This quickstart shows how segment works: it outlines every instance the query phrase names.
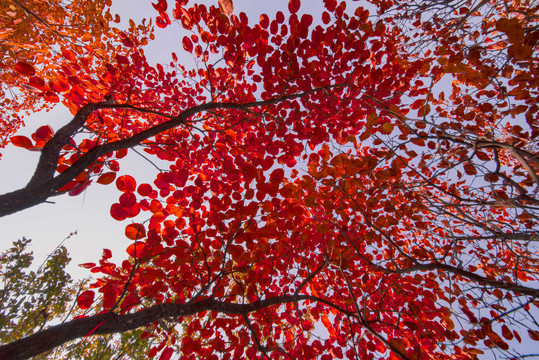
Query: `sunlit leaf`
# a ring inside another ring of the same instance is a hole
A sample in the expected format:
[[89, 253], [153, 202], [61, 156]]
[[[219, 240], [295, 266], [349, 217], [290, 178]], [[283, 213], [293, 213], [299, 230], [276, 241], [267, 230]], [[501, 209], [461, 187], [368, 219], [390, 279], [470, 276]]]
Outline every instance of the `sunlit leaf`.
[[137, 240], [146, 237], [146, 231], [143, 225], [135, 223], [136, 224], [131, 224], [127, 225], [125, 229], [125, 233], [126, 237], [132, 240]]
[[219, 0], [218, 2], [220, 11], [224, 13], [224, 14], [228, 16], [232, 14], [233, 10], [233, 1], [231, 0]]

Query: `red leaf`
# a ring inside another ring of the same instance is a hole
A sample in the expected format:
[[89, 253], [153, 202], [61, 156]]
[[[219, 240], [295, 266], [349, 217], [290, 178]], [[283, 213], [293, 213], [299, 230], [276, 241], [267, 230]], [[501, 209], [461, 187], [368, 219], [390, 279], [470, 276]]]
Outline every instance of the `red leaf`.
[[119, 159], [120, 159], [126, 156], [128, 152], [128, 149], [121, 149], [117, 151], [116, 152], [116, 158]]
[[155, 357], [158, 351], [157, 347], [153, 347], [148, 351], [147, 356], [148, 358], [152, 358]]
[[49, 125], [46, 125], [39, 127], [33, 135], [32, 133], [32, 138], [36, 141], [46, 141], [50, 140], [53, 136], [54, 135], [54, 131]]
[[68, 82], [64, 80], [60, 79], [56, 79], [54, 82], [52, 81], [49, 82], [49, 87], [53, 90], [57, 92], [65, 92], [69, 90], [70, 88], [70, 86]]
[[140, 258], [144, 256], [146, 252], [147, 248], [146, 244], [142, 242], [135, 242], [127, 247], [126, 252], [132, 257]]
[[118, 203], [116, 203], [111, 206], [111, 208], [110, 213], [113, 218], [119, 221], [125, 220], [127, 218], [128, 214], [124, 208]]
[[100, 289], [100, 292], [103, 292], [103, 308], [108, 309], [112, 308], [115, 304], [117, 299], [117, 294], [114, 288], [110, 284], [106, 284], [103, 288]]
[[27, 76], [31, 76], [35, 75], [35, 70], [33, 66], [25, 62], [20, 61], [14, 66], [14, 70], [23, 75]]
[[171, 22], [167, 13], [165, 12], [160, 12], [160, 14], [156, 19], [156, 25], [161, 28], [166, 28], [167, 26], [167, 25], [171, 24]]
[[299, 0], [290, 0], [288, 6], [288, 8], [291, 14], [292, 14], [296, 13], [299, 9], [301, 5], [301, 1]]
[[68, 192], [68, 195], [71, 196], [76, 196], [80, 194], [85, 191], [88, 186], [90, 185], [91, 181], [89, 181], [85, 183], [81, 182], [77, 182], [76, 187], [72, 190]]
[[[127, 37], [122, 40], [123, 45], [127, 47], [133, 47], [134, 45], [134, 44], [130, 38]], [[156, 20], [157, 22], [157, 19]]]
[[117, 55], [116, 58], [118, 64], [129, 65], [129, 59], [126, 57], [121, 55]]
[[136, 223], [132, 224], [126, 225], [125, 232], [126, 237], [132, 240], [137, 240], [146, 237], [146, 231], [143, 225], [141, 224]]
[[48, 86], [47, 86], [45, 82], [41, 77], [33, 76], [29, 79], [27, 86], [30, 87], [37, 89], [40, 92], [44, 92], [50, 90]]
[[532, 340], [536, 341], [539, 341], [539, 331], [529, 330], [528, 331], [529, 336]]
[[474, 324], [478, 322], [477, 318], [476, 317], [468, 308], [462, 307], [461, 308], [461, 309], [469, 319], [472, 324]]
[[262, 28], [266, 29], [269, 25], [269, 19], [268, 15], [265, 14], [261, 14], [259, 18], [259, 22]]
[[96, 182], [100, 184], [107, 185], [113, 182], [116, 177], [116, 173], [114, 172], [109, 172], [101, 175], [99, 177]]
[[509, 328], [504, 324], [503, 326], [502, 324], [502, 334], [507, 340], [511, 340], [513, 339], [513, 335]]
[[195, 55], [196, 57], [200, 57], [202, 54], [203, 50], [201, 46], [199, 45], [198, 44], [195, 48]]
[[95, 295], [94, 291], [90, 290], [87, 290], [80, 294], [77, 300], [78, 307], [84, 310], [90, 308], [90, 307], [93, 303]]
[[11, 139], [12, 144], [18, 147], [22, 147], [23, 148], [28, 149], [33, 147], [33, 144], [31, 140], [25, 136], [12, 136]]
[[125, 176], [120, 176], [116, 181], [116, 185], [118, 189], [119, 190], [123, 192], [134, 192], [136, 188], [136, 182], [134, 178], [129, 175], [123, 175]]
[[410, 106], [411, 109], [415, 110], [420, 108], [425, 104], [426, 100], [424, 99], [419, 99], [415, 101], [410, 105]]
[[323, 23], [327, 25], [331, 20], [331, 15], [327, 12], [323, 12], [322, 17], [322, 19]]
[[159, 360], [169, 360], [171, 357], [174, 351], [173, 352], [173, 348], [169, 347], [165, 348], [160, 357]]
[[59, 189], [58, 188], [58, 192], [62, 192], [70, 190], [79, 185], [80, 183], [76, 181], [71, 181]]
[[273, 171], [270, 176], [270, 182], [273, 183], [279, 183], [283, 180], [284, 176], [284, 170], [280, 168]]
[[130, 192], [126, 192], [120, 196], [119, 201], [120, 205], [126, 209], [126, 210], [136, 204], [136, 196], [134, 193]]
[[63, 56], [67, 59], [71, 61], [76, 61], [76, 57], [74, 53], [71, 51], [66, 49], [62, 49], [61, 51]]
[[152, 5], [157, 11], [162, 12], [163, 12], [167, 10], [167, 1], [165, 0], [158, 0], [158, 3], [156, 4], [152, 3]]
[[140, 212], [140, 205], [137, 203], [136, 202], [133, 206], [124, 209], [126, 216], [126, 217], [131, 218], [137, 216]]
[[182, 41], [183, 48], [187, 51], [190, 52], [193, 50], [193, 44], [191, 40], [188, 36], [184, 36], [183, 40]]
[[151, 185], [146, 183], [139, 185], [137, 192], [142, 196], [147, 196], [151, 194], [152, 190], [153, 190]]
[[[140, 301], [138, 298], [138, 297], [131, 293], [128, 293], [125, 298], [122, 302], [121, 307], [122, 311], [128, 310], [128, 309], [137, 304], [141, 302]], [[144, 339], [143, 335], [145, 334], [141, 335], [141, 339]]]

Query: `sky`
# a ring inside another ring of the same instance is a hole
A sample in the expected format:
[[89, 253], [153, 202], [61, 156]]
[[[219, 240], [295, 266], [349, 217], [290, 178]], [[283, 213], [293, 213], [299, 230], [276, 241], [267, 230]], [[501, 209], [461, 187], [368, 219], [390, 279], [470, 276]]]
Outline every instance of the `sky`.
[[[32, 239], [31, 249], [35, 255], [34, 269], [40, 265], [45, 259], [70, 233], [78, 232], [63, 243], [67, 248], [73, 260], [66, 270], [76, 279], [81, 279], [91, 275], [87, 269], [80, 268], [78, 264], [98, 261], [105, 247], [113, 252], [113, 261], [119, 263], [127, 257], [125, 248], [133, 242], [124, 236], [124, 228], [131, 220], [118, 222], [109, 215], [110, 206], [117, 201], [120, 194], [114, 184], [102, 185], [94, 183], [78, 196], [72, 197], [65, 195], [50, 199], [54, 204], [46, 203], [0, 219], [0, 251], [4, 251], [11, 246], [12, 242], [23, 237]], [[0, 163], [0, 194], [18, 189], [24, 186], [30, 178], [37, 163], [39, 153], [8, 145], [2, 152]], [[164, 30], [156, 28], [156, 39], [145, 49], [150, 62], [170, 62], [172, 51], [183, 57], [185, 64], [192, 63], [191, 55], [186, 53], [181, 46], [181, 39], [188, 33], [175, 24]], [[17, 134], [29, 136], [40, 126], [47, 124], [57, 130], [72, 119], [70, 112], [61, 105], [52, 111], [35, 114], [25, 120], [26, 126]], [[257, 1], [249, 0], [234, 0], [234, 14], [244, 11], [252, 22], [256, 21], [261, 13], [271, 14], [287, 8], [288, 0]], [[120, 162], [121, 169], [118, 175], [130, 174], [136, 178], [137, 183], [154, 182], [156, 171], [152, 164], [132, 152]], [[137, 22], [147, 15], [156, 16], [156, 12], [151, 5], [151, 0], [113, 0], [113, 10], [119, 14], [125, 23], [131, 18]], [[305, 1], [299, 12], [309, 12], [317, 19], [323, 8], [323, 2], [313, 0], [306, 9]], [[202, 0], [198, 2], [208, 5], [216, 4], [217, 0]]]

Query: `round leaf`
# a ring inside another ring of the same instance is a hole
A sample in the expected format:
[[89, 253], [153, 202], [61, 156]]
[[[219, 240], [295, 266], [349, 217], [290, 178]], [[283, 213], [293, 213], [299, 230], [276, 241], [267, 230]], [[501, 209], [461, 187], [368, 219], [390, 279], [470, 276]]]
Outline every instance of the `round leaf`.
[[132, 240], [137, 240], [146, 237], [146, 231], [143, 225], [138, 223], [137, 223], [126, 225], [125, 232], [126, 237]]
[[136, 188], [136, 182], [134, 178], [132, 176], [128, 175], [123, 175], [125, 176], [120, 176], [116, 181], [116, 185], [119, 190], [123, 192], [134, 192]]
[[94, 291], [90, 290], [87, 290], [80, 294], [78, 298], [77, 299], [77, 303], [80, 309], [88, 309], [93, 303], [95, 295]]

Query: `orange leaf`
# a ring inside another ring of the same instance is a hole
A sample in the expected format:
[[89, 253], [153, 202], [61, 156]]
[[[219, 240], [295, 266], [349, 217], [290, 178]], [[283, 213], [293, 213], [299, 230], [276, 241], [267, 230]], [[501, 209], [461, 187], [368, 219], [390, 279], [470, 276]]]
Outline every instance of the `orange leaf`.
[[76, 57], [74, 53], [71, 51], [67, 49], [62, 49], [61, 51], [63, 56], [67, 59], [74, 62], [75, 60], [76, 62]]
[[233, 1], [231, 0], [219, 0], [218, 2], [220, 11], [226, 15], [228, 16], [232, 14], [233, 10]]
[[146, 244], [142, 242], [137, 242], [132, 244], [127, 247], [126, 252], [132, 257], [140, 258], [144, 256], [146, 252], [147, 248]]
[[126, 225], [125, 232], [126, 237], [132, 240], [137, 240], [145, 237], [146, 236], [146, 232], [144, 226], [141, 224], [136, 223], [132, 224]]
[[335, 330], [332, 325], [327, 316], [328, 315], [321, 315], [321, 318], [322, 322], [330, 334], [331, 336], [335, 336]]
[[429, 114], [431, 109], [429, 105], [428, 104], [423, 106], [418, 110], [418, 115], [419, 117], [423, 117]]
[[394, 125], [392, 124], [393, 123], [387, 122], [383, 124], [382, 127], [385, 134], [391, 134], [394, 128]]
[[402, 339], [397, 338], [393, 338], [389, 340], [389, 342], [391, 345], [402, 353], [406, 353], [406, 347]]

